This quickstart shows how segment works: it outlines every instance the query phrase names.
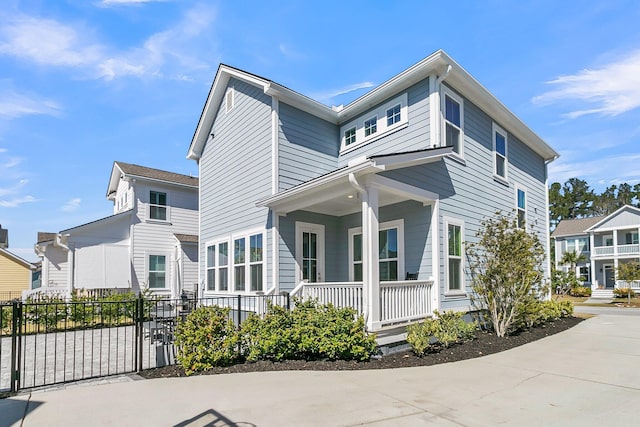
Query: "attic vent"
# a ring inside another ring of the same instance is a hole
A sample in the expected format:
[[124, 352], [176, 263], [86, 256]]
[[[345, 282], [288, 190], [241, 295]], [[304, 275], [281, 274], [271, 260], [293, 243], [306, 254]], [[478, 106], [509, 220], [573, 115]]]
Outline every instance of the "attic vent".
[[226, 112], [228, 112], [233, 108], [234, 104], [234, 91], [233, 87], [229, 87], [227, 91], [225, 96], [225, 100]]

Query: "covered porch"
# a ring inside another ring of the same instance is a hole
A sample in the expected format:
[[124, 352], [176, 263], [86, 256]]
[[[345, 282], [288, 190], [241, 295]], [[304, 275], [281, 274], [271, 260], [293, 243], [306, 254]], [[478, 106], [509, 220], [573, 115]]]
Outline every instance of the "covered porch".
[[438, 308], [439, 288], [437, 282], [440, 250], [438, 233], [439, 195], [427, 190], [391, 177], [383, 172], [406, 167], [436, 162], [450, 152], [451, 148], [438, 148], [412, 152], [358, 159], [345, 167], [277, 194], [257, 203], [271, 209], [272, 227], [278, 248], [274, 257], [274, 282], [280, 285], [280, 290], [289, 290], [292, 296], [317, 299], [321, 303], [331, 303], [340, 307], [351, 307], [363, 314], [369, 331], [379, 331], [385, 328], [406, 324], [433, 315], [433, 311]]

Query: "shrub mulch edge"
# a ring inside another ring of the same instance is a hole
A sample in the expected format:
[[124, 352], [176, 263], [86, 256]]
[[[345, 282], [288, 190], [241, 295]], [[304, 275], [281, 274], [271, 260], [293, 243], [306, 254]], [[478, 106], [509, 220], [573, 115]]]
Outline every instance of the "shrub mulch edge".
[[[411, 350], [387, 355], [364, 362], [339, 360], [334, 361], [324, 360], [307, 361], [303, 360], [287, 360], [279, 362], [264, 361], [240, 363], [224, 367], [218, 367], [192, 375], [201, 375], [277, 371], [305, 370], [328, 371], [380, 369], [388, 369], [406, 367], [429, 366], [480, 357], [500, 352], [535, 341], [566, 330], [578, 324], [584, 319], [577, 317], [567, 317], [505, 337], [501, 338], [492, 333], [484, 332], [479, 332], [476, 339], [451, 346], [436, 353], [430, 353], [418, 358]], [[146, 379], [174, 377], [186, 377], [184, 370], [178, 364], [164, 367], [150, 369], [140, 372], [140, 376]]]

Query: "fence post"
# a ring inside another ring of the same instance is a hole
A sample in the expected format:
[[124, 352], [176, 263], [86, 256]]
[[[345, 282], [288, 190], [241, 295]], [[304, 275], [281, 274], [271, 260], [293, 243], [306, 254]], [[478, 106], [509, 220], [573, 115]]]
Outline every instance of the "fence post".
[[18, 301], [13, 301], [12, 306], [12, 330], [11, 335], [12, 339], [11, 350], [11, 365], [10, 369], [11, 375], [11, 383], [10, 388], [11, 392], [16, 392], [19, 390], [20, 370], [20, 361], [21, 339], [20, 339], [22, 311], [22, 303]]
[[239, 293], [237, 296], [237, 327], [240, 328], [241, 320], [241, 309], [242, 297]]
[[136, 344], [137, 348], [136, 355], [136, 366], [137, 372], [142, 371], [143, 365], [143, 339], [144, 331], [143, 333], [144, 311], [144, 301], [142, 293], [140, 293], [139, 297], [136, 301], [136, 328], [135, 326], [136, 334]]

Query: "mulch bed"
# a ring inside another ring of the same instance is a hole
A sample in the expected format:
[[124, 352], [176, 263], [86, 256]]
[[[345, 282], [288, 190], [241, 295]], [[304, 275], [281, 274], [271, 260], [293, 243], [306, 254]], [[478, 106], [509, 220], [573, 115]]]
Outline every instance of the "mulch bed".
[[[418, 357], [410, 351], [395, 353], [365, 362], [347, 361], [331, 361], [321, 360], [315, 361], [291, 360], [279, 362], [263, 361], [252, 363], [242, 363], [226, 367], [213, 368], [198, 375], [295, 370], [306, 370], [329, 371], [343, 370], [386, 369], [404, 367], [427, 366], [464, 360], [500, 352], [564, 331], [576, 325], [584, 319], [576, 317], [569, 317], [535, 328], [502, 338], [486, 332], [479, 332], [477, 339], [450, 347], [439, 352], [428, 354], [422, 357]], [[183, 369], [178, 365], [169, 366], [142, 371], [140, 375], [146, 379], [169, 377], [179, 377], [186, 376]]]

